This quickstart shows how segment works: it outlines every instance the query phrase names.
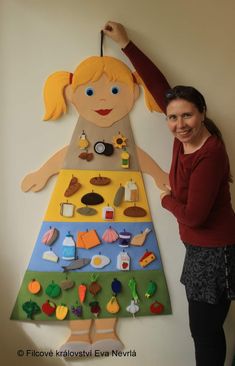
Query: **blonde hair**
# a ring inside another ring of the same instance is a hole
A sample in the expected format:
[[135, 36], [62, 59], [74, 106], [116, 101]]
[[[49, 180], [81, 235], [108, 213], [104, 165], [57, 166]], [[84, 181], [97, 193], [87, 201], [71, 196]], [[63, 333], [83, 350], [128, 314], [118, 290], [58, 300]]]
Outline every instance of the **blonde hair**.
[[66, 71], [61, 71], [51, 74], [46, 81], [44, 88], [44, 99], [46, 114], [45, 112], [44, 120], [57, 120], [62, 114], [66, 113], [67, 108], [64, 93], [64, 88], [71, 83], [73, 91], [79, 86], [92, 82], [96, 81], [105, 73], [110, 81], [118, 81], [127, 84], [134, 91], [134, 83], [137, 82], [142, 85], [145, 91], [145, 99], [147, 106], [150, 111], [156, 111], [161, 112], [161, 110], [145, 86], [142, 80], [137, 73], [133, 75], [128, 67], [121, 61], [115, 58], [108, 56], [99, 57], [97, 56], [92, 56], [85, 60], [75, 69], [74, 74], [72, 74]]

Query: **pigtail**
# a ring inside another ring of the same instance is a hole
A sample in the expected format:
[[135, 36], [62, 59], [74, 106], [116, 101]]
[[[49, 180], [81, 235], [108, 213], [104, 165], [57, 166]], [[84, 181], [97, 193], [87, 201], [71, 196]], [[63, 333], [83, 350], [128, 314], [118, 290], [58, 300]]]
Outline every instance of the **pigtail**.
[[54, 73], [50, 75], [46, 81], [44, 88], [44, 95], [45, 113], [44, 120], [55, 120], [59, 118], [62, 114], [66, 113], [67, 107], [65, 98], [64, 93], [64, 88], [71, 83], [72, 78], [72, 74], [68, 72], [64, 71], [60, 71]]
[[152, 112], [154, 111], [158, 112], [163, 113], [163, 112], [151, 94], [148, 90], [145, 84], [142, 79], [136, 71], [133, 74], [134, 77], [137, 83], [142, 86], [144, 90], [145, 102], [147, 106], [148, 109]]

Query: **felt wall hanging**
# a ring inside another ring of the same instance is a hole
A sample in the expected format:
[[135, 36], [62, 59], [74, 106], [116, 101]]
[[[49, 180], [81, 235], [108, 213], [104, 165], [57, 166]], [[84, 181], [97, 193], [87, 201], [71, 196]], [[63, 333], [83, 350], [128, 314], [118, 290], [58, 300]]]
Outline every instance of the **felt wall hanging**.
[[[146, 172], [152, 175], [159, 188], [163, 189], [168, 182], [168, 175], [144, 152], [135, 143], [129, 115], [139, 95], [139, 88], [131, 71], [124, 63], [115, 58], [107, 56], [93, 56], [84, 60], [73, 72], [56, 72], [49, 76], [45, 84], [44, 92], [45, 106], [45, 120], [56, 120], [66, 112], [68, 104], [72, 104], [80, 115], [69, 145], [56, 153], [37, 171], [26, 176], [22, 183], [23, 191], [40, 191], [46, 184], [49, 178], [59, 173], [28, 268], [25, 274], [11, 317], [18, 320], [55, 321], [66, 319], [70, 321], [72, 334], [65, 345], [65, 349], [84, 346], [80, 333], [89, 338], [91, 331], [91, 319], [95, 319], [94, 326], [97, 331], [94, 338], [97, 349], [106, 349], [108, 339], [114, 349], [120, 349], [124, 346], [115, 333], [116, 320], [111, 306], [118, 308], [116, 299], [121, 308], [115, 313], [115, 317], [146, 316], [156, 316], [156, 303], [150, 308], [148, 297], [155, 296], [149, 286], [150, 281], [154, 278], [158, 285], [157, 293], [159, 302], [164, 305], [162, 314], [171, 314], [171, 305], [155, 232], [148, 204], [142, 172]], [[145, 266], [141, 265], [141, 244], [156, 257]], [[101, 268], [91, 267], [92, 257], [101, 259], [99, 252], [105, 257], [110, 259], [110, 263]], [[27, 286], [34, 277], [42, 285], [39, 293], [30, 294]], [[52, 300], [55, 290], [47, 294], [47, 288], [53, 281], [61, 289], [55, 305]], [[107, 220], [111, 218], [102, 215], [106, 207], [115, 208], [112, 212], [112, 228], [108, 227]], [[106, 94], [106, 102], [98, 102], [100, 94]], [[124, 186], [125, 182], [132, 182], [128, 193]], [[53, 245], [53, 250], [45, 251], [45, 245]], [[128, 253], [120, 250], [120, 246], [128, 247]], [[64, 271], [69, 273], [69, 279], [65, 279]], [[133, 277], [135, 281], [130, 289], [130, 281]], [[110, 301], [111, 311], [106, 307]], [[73, 343], [75, 335], [78, 342]], [[110, 328], [113, 336], [109, 337]], [[71, 236], [65, 238], [69, 231]], [[133, 203], [138, 201], [138, 207]], [[47, 232], [54, 228], [54, 232]]]

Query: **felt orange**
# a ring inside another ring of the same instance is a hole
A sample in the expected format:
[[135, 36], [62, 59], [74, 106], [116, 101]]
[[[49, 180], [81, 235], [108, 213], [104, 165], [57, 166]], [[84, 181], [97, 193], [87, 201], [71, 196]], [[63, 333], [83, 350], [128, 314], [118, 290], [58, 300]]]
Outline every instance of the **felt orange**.
[[41, 285], [40, 282], [34, 279], [33, 279], [29, 282], [28, 287], [28, 291], [33, 294], [35, 294], [39, 293], [41, 289]]

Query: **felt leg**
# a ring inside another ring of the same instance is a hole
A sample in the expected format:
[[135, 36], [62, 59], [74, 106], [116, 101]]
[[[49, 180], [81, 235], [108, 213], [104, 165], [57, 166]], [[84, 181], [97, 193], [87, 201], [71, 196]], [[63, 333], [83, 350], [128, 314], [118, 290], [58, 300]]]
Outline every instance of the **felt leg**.
[[124, 347], [123, 343], [121, 342], [116, 333], [116, 328], [117, 318], [109, 318], [105, 319], [96, 319], [95, 322], [95, 331], [92, 346], [93, 353], [97, 350], [103, 351], [110, 352], [123, 349]]
[[92, 322], [93, 321], [89, 319], [87, 320], [74, 320], [69, 322], [70, 330], [71, 330], [71, 334], [66, 342], [66, 343], [61, 346], [60, 351], [82, 352], [83, 351], [87, 352], [87, 353], [91, 351], [92, 349], [90, 337], [90, 330]]

